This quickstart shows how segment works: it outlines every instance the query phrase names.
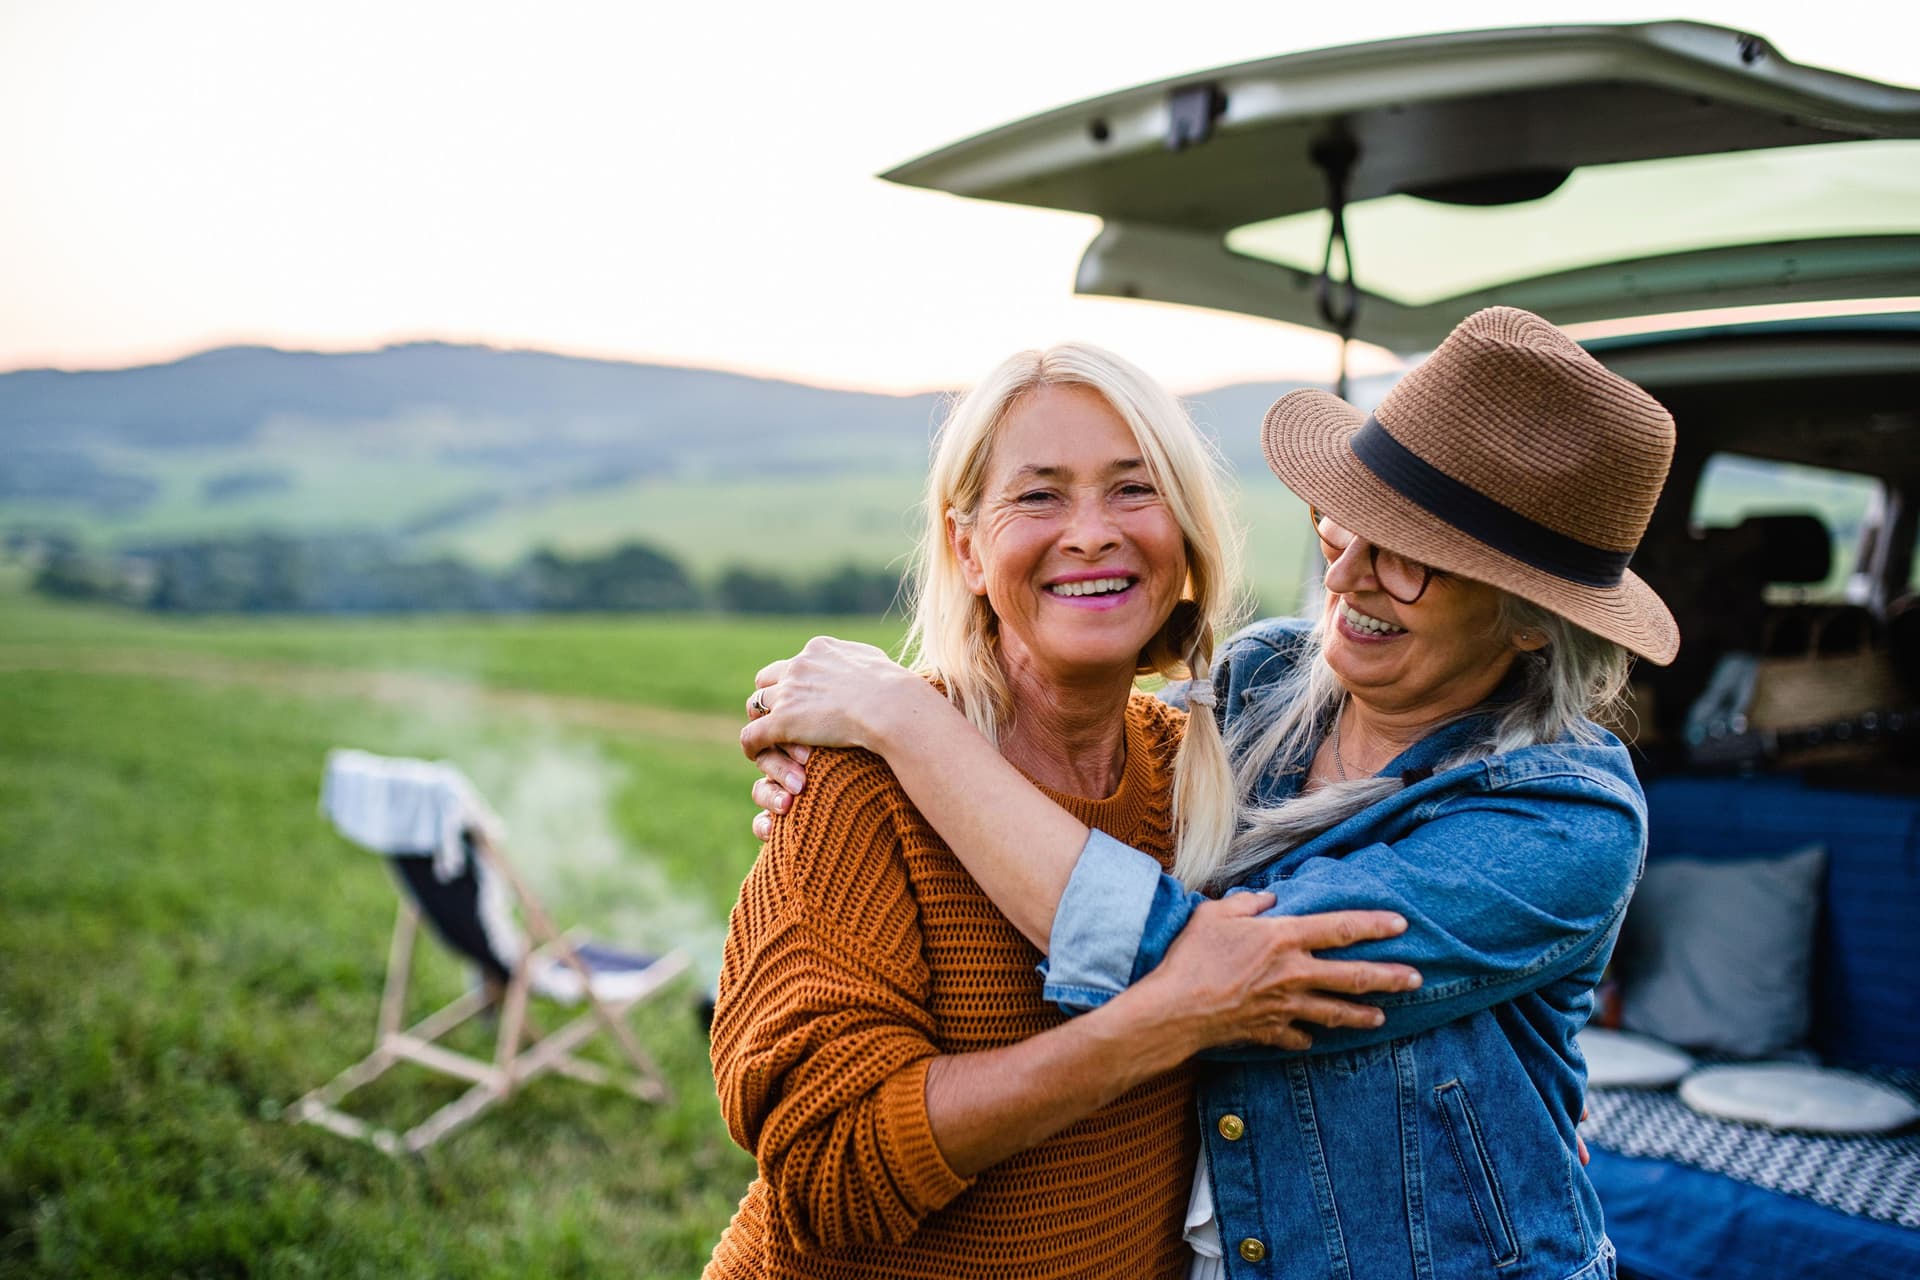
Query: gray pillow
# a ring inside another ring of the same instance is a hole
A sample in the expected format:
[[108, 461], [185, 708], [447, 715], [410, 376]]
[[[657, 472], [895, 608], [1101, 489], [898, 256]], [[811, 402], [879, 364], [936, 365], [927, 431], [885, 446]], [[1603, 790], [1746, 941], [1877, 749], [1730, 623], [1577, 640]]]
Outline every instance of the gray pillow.
[[1678, 1045], [1754, 1058], [1775, 1053], [1803, 1042], [1810, 1026], [1810, 986], [1814, 937], [1827, 856], [1823, 846], [1813, 845], [1775, 856], [1734, 861], [1672, 858], [1650, 861], [1629, 909], [1616, 955], [1621, 985], [1622, 1023], [1627, 1029]]

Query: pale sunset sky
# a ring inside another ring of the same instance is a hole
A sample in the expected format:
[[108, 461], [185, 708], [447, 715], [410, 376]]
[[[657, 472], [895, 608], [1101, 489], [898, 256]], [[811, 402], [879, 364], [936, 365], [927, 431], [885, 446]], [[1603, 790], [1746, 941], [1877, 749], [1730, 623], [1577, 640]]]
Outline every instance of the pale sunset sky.
[[1278, 53], [1438, 29], [1687, 17], [1759, 32], [1790, 59], [1909, 85], [1920, 81], [1920, 8], [1910, 4], [1752, 0], [1577, 8], [1544, 0], [1362, 3], [1072, 2], [709, 4], [353, 0], [0, 0], [0, 367], [120, 367], [238, 341], [337, 351], [425, 337], [734, 369], [827, 384], [905, 391], [962, 384], [1015, 347], [1077, 337], [1114, 346], [1183, 391], [1239, 379], [1331, 376], [1333, 341], [1286, 326], [1189, 310], [1071, 295], [1075, 266], [1097, 224], [1083, 217], [970, 202], [880, 182], [875, 173], [964, 136], [1061, 104], [1141, 82]]

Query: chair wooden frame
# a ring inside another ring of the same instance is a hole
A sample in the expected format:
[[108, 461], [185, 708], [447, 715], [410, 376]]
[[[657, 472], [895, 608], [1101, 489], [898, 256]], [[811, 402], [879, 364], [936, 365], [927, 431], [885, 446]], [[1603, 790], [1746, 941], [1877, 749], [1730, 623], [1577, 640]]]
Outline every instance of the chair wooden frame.
[[[533, 945], [504, 983], [487, 982], [410, 1026], [402, 1027], [422, 911], [403, 889], [392, 938], [373, 1052], [297, 1101], [286, 1113], [290, 1123], [309, 1123], [354, 1140], [365, 1141], [388, 1155], [418, 1154], [470, 1122], [536, 1078], [551, 1072], [598, 1086], [616, 1088], [646, 1102], [670, 1103], [673, 1094], [663, 1074], [635, 1037], [624, 1014], [687, 970], [686, 954], [671, 951], [643, 971], [639, 983], [613, 1000], [594, 994], [590, 966], [577, 954], [573, 934], [560, 932], [506, 858], [477, 830], [469, 832], [474, 855], [501, 877], [519, 903]], [[404, 1060], [471, 1083], [470, 1089], [403, 1132], [377, 1126], [340, 1108], [345, 1098]], [[532, 975], [539, 965], [557, 960], [578, 975], [587, 1009], [550, 1033], [542, 1033], [529, 1016]], [[490, 1062], [438, 1044], [441, 1038], [492, 1006], [500, 1010], [494, 1053]], [[573, 1051], [604, 1029], [632, 1070], [615, 1071], [576, 1056]]]

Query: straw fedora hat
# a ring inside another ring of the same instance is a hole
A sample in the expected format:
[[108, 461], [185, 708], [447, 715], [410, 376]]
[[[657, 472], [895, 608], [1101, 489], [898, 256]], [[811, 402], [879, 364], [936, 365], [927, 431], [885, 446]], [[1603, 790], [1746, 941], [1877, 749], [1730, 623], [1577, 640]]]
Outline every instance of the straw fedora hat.
[[1672, 662], [1681, 640], [1673, 616], [1654, 591], [1626, 567], [1647, 525], [1671, 462], [1675, 429], [1670, 414], [1641, 388], [1611, 372], [1552, 324], [1526, 311], [1497, 306], [1469, 315], [1429, 357], [1399, 380], [1371, 416], [1327, 392], [1301, 389], [1279, 399], [1264, 418], [1263, 447], [1270, 466], [1285, 485], [1339, 523], [1375, 544], [1455, 574], [1493, 584], [1662, 665]]

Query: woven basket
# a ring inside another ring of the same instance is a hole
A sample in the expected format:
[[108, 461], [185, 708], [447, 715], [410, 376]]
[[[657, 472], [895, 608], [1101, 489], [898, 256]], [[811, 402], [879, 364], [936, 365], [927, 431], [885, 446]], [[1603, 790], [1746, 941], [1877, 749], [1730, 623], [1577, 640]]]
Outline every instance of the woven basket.
[[[1859, 628], [1859, 647], [1843, 652], [1823, 652], [1823, 640], [1828, 626], [1857, 625], [1837, 612], [1816, 619], [1808, 631], [1806, 652], [1760, 658], [1747, 720], [1752, 729], [1806, 729], [1904, 705], [1905, 696], [1889, 652], [1873, 645], [1865, 628]], [[1883, 748], [1874, 742], [1832, 742], [1784, 756], [1782, 764], [1831, 763], [1874, 758]]]

